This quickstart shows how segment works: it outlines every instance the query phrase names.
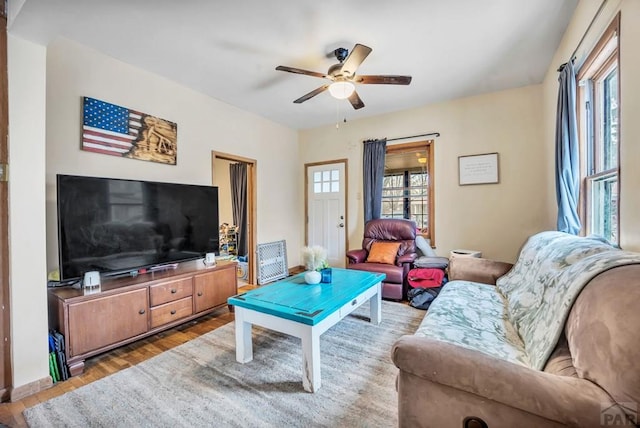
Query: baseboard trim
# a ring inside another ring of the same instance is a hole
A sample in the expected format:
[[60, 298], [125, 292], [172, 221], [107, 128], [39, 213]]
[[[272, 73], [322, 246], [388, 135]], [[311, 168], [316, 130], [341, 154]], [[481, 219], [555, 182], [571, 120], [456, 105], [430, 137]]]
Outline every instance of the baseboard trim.
[[305, 271], [305, 270], [304, 266], [299, 265], [289, 268], [288, 271], [289, 275], [294, 275]]
[[15, 388], [11, 389], [9, 394], [10, 396], [9, 401], [15, 402], [42, 391], [50, 388], [53, 384], [52, 378], [48, 375], [47, 377]]

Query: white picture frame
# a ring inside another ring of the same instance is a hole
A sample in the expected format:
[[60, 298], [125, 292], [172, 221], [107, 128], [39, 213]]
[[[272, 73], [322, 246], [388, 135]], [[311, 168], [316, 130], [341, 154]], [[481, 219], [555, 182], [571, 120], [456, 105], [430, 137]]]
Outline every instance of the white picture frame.
[[459, 178], [459, 185], [494, 184], [499, 183], [499, 169], [498, 152], [473, 155], [458, 156]]

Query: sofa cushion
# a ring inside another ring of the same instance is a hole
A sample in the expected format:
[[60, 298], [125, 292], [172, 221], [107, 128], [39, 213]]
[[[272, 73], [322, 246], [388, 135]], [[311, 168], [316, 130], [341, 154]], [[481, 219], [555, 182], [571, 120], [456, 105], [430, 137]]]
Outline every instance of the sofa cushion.
[[366, 262], [373, 263], [394, 264], [397, 256], [400, 243], [396, 242], [374, 242], [371, 246]]
[[613, 268], [595, 277], [584, 289], [576, 301], [568, 317], [565, 329], [567, 339], [578, 375], [599, 385], [617, 402], [623, 407], [636, 423], [639, 423], [635, 407], [640, 403], [640, 370], [638, 370], [640, 350], [640, 312], [637, 305], [640, 300], [640, 265]]
[[448, 269], [448, 274], [449, 280], [463, 280], [495, 285], [497, 279], [506, 274], [512, 268], [512, 264], [503, 262], [495, 261], [483, 258], [471, 257], [453, 257], [450, 261]]
[[445, 285], [439, 295], [431, 305], [415, 335], [429, 337], [478, 351], [517, 364], [529, 366], [530, 362], [525, 352], [523, 343], [509, 320], [506, 312], [504, 299], [494, 286], [485, 284], [466, 281], [451, 281]]

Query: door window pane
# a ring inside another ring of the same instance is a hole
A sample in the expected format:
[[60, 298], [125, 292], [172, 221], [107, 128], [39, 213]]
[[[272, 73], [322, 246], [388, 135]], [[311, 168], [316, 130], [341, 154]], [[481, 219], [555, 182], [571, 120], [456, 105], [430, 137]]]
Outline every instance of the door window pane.
[[333, 169], [335, 170], [317, 171], [313, 173], [314, 187], [314, 193], [320, 193], [339, 192], [340, 188], [340, 175], [339, 170]]

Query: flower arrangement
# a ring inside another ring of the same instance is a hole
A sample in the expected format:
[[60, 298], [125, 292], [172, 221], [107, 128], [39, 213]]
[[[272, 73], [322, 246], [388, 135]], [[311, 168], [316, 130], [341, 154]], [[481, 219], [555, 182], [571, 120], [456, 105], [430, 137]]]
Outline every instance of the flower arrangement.
[[309, 271], [319, 271], [325, 268], [329, 267], [327, 261], [327, 250], [324, 248], [318, 245], [310, 247], [303, 247], [302, 251], [302, 255], [303, 261], [305, 268]]

